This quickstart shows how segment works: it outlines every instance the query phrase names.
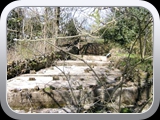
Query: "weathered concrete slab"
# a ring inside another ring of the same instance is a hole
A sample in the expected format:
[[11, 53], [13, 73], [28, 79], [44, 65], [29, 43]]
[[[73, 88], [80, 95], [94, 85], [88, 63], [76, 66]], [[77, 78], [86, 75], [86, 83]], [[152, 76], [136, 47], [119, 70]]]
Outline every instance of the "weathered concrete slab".
[[[80, 61], [58, 61], [57, 66], [54, 66], [36, 71], [29, 72], [33, 74], [23, 74], [14, 78], [7, 80], [7, 99], [8, 103], [11, 108], [16, 109], [28, 110], [31, 108], [37, 109], [38, 108], [52, 108], [65, 107], [68, 105], [73, 105], [75, 102], [74, 98], [78, 101], [83, 101], [84, 110], [85, 108], [86, 110], [88, 105], [94, 104], [96, 98], [101, 101], [109, 100], [108, 91], [110, 95], [114, 91], [116, 87], [120, 82], [121, 71], [117, 69], [108, 68], [108, 62], [100, 61], [87, 61], [91, 66], [98, 76], [99, 80], [91, 69]], [[136, 83], [128, 82], [123, 87], [121, 92], [120, 87], [114, 94], [112, 99], [114, 102], [114, 106], [118, 107], [119, 101], [119, 96], [121, 93], [121, 100], [122, 104], [130, 105], [134, 105], [137, 99], [138, 93], [138, 86], [136, 86]], [[144, 90], [144, 95], [141, 97], [147, 95], [146, 90]], [[100, 86], [100, 81], [104, 84]], [[103, 85], [107, 87], [105, 89]]]
[[[28, 108], [32, 106], [29, 104], [34, 104], [35, 107], [40, 106], [47, 107], [56, 106], [58, 101], [62, 106], [67, 103], [65, 102], [68, 101], [72, 101], [71, 92], [70, 90], [72, 89], [75, 96], [76, 96], [78, 100], [80, 96], [79, 97], [80, 93], [87, 92], [92, 92], [92, 88], [89, 87], [92, 86], [96, 86], [97, 84], [97, 79], [95, 74], [90, 70], [88, 66], [76, 66], [72, 64], [71, 66], [67, 65], [68, 66], [53, 66], [49, 68], [43, 69], [34, 73], [30, 74], [23, 74], [17, 77], [7, 80], [7, 96], [8, 104], [13, 108], [21, 108], [30, 109]], [[92, 68], [103, 82], [106, 81], [107, 83], [108, 79], [108, 78], [104, 76], [108, 72], [108, 68], [105, 66], [97, 65], [99, 66], [92, 66]], [[112, 80], [111, 78], [110, 82], [115, 82], [114, 78], [118, 77], [112, 75]], [[49, 90], [49, 94], [44, 92], [45, 89]], [[69, 61], [71, 65], [73, 61]], [[119, 70], [114, 74], [118, 74]], [[92, 94], [88, 99], [89, 98], [94, 95]], [[54, 101], [53, 98], [52, 96], [54, 96]], [[99, 64], [101, 63], [99, 60]], [[30, 96], [31, 98], [27, 97]], [[51, 96], [49, 96], [50, 93]]]
[[107, 62], [107, 57], [106, 56], [92, 55], [76, 55], [79, 57], [85, 60], [91, 60], [98, 61], [102, 61]]
[[[83, 57], [86, 58], [84, 60], [89, 64], [87, 65], [98, 66], [107, 66], [110, 62], [105, 60], [105, 56], [103, 61], [103, 56], [102, 58], [98, 58], [94, 56], [94, 57], [98, 59], [95, 61], [95, 59], [94, 61], [92, 57], [91, 59]], [[73, 60], [69, 60], [65, 61], [60, 61], [56, 62], [56, 65], [59, 66], [65, 65], [66, 66], [75, 66], [73, 65], [78, 66], [86, 66], [86, 65], [83, 61], [75, 60], [77, 61]]]

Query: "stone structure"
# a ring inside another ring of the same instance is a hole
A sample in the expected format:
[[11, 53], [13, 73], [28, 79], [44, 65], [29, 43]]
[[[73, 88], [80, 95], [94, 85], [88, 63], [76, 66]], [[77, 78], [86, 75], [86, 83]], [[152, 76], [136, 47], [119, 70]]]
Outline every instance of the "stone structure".
[[[142, 78], [140, 86], [137, 82], [127, 81], [124, 83], [121, 91], [121, 87], [117, 87], [120, 85], [121, 81], [120, 77], [122, 76], [121, 71], [117, 69], [107, 68], [109, 62], [101, 60], [95, 61], [91, 60], [91, 58], [96, 58], [90, 55], [90, 59], [85, 61], [92, 67], [90, 68], [81, 61], [73, 60], [65, 61], [61, 61], [57, 62], [57, 66], [52, 66], [44, 69], [33, 71], [29, 71], [33, 74], [23, 74], [19, 76], [7, 80], [7, 100], [10, 107], [15, 110], [19, 109], [28, 111], [31, 107], [35, 110], [43, 108], [59, 108], [68, 107], [71, 111], [71, 106], [75, 105], [73, 112], [81, 112], [88, 111], [88, 109], [92, 109], [97, 102], [104, 103], [108, 100], [108, 109], [114, 112], [118, 112], [114, 109], [118, 109], [120, 94], [121, 96], [121, 105], [127, 107], [134, 106], [133, 108], [138, 105], [139, 101], [147, 100], [150, 95], [151, 97], [152, 83], [146, 83], [144, 78], [143, 80]], [[82, 110], [80, 111], [76, 105], [81, 105]], [[96, 76], [91, 69], [91, 68], [96, 72]], [[111, 94], [112, 98], [109, 98]], [[141, 96], [141, 98], [137, 97]]]

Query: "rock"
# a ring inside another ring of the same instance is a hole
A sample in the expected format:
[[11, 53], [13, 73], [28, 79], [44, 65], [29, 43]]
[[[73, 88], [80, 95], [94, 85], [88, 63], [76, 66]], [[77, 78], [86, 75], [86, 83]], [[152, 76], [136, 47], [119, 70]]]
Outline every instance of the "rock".
[[21, 72], [21, 74], [23, 74], [27, 72], [27, 70], [26, 69], [22, 69]]
[[117, 90], [113, 96], [113, 101], [114, 99], [116, 103], [119, 103], [119, 97], [121, 93], [121, 103], [128, 105], [132, 105], [136, 103], [136, 100], [138, 96], [137, 88], [135, 87], [124, 87], [123, 89], [122, 87], [122, 92], [120, 88]]
[[32, 81], [34, 81], [37, 80], [33, 77], [31, 77], [27, 80]]
[[34, 89], [35, 91], [39, 91], [40, 90], [38, 86], [35, 86]]
[[21, 90], [21, 89], [14, 88], [13, 91], [13, 92], [17, 92]]
[[91, 71], [91, 69], [89, 68], [88, 68], [84, 69], [85, 74], [86, 73], [90, 73], [88, 72]]
[[84, 81], [84, 78], [80, 78], [81, 81]]
[[126, 83], [128, 87], [134, 86], [134, 82], [129, 81]]
[[96, 66], [92, 65], [91, 64], [91, 68], [94, 68]]
[[51, 78], [53, 78], [53, 80], [59, 80], [59, 76], [57, 75], [55, 75]]
[[69, 50], [70, 53], [75, 54], [79, 54], [79, 50], [78, 47], [74, 46], [73, 45], [72, 49]]
[[86, 110], [87, 110], [91, 108], [91, 107], [95, 105], [93, 104], [86, 104], [82, 107]]
[[30, 74], [36, 74], [36, 71], [34, 70], [30, 70]]

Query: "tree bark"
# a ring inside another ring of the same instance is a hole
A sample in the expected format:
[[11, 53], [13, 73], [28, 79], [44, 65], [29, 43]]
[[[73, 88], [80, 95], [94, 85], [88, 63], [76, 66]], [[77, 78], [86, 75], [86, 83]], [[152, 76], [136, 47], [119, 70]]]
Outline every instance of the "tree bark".
[[[59, 33], [59, 26], [60, 12], [60, 7], [56, 7], [55, 10], [55, 22], [54, 20], [55, 28], [55, 34], [54, 45], [57, 46], [58, 40], [57, 42], [57, 38]], [[58, 49], [54, 48], [54, 52], [57, 51], [57, 50]]]

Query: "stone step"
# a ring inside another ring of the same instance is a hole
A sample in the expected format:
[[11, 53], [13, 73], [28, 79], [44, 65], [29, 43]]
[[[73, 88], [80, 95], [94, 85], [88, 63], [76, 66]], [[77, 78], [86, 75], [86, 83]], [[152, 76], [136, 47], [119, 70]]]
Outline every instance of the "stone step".
[[[76, 60], [77, 61], [73, 60], [69, 60], [65, 61], [60, 61], [56, 62], [56, 65], [59, 66], [64, 66], [62, 65], [67, 66], [73, 66], [71, 65], [80, 66], [87, 66], [86, 63], [82, 62], [84, 61]], [[107, 66], [111, 63], [108, 61], [100, 61], [96, 60], [98, 61], [92, 60], [84, 60], [86, 61], [88, 65], [93, 66]]]
[[41, 70], [36, 72], [33, 69], [32, 74], [23, 74], [14, 78], [7, 80], [7, 88], [11, 90], [11, 89], [18, 88], [22, 89], [25, 88], [33, 88], [37, 85], [39, 85], [40, 88], [43, 88], [45, 84], [58, 84], [58, 87], [63, 86], [61, 87], [68, 85], [67, 80], [70, 80], [74, 82], [78, 82], [83, 84], [83, 86], [93, 85], [93, 84], [95, 85], [97, 80], [98, 80], [97, 76], [101, 79], [106, 80], [106, 82], [110, 83], [115, 82], [115, 78], [116, 78], [122, 75], [121, 74], [120, 71], [117, 70], [114, 72], [113, 73], [111, 69], [109, 72], [113, 74], [108, 74], [108, 73], [108, 69], [104, 66], [96, 66], [93, 68], [92, 68], [95, 72], [96, 74], [92, 71], [86, 66], [56, 66], [58, 67], [53, 66], [52, 67], [44, 69]]

